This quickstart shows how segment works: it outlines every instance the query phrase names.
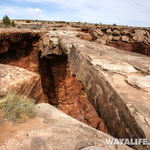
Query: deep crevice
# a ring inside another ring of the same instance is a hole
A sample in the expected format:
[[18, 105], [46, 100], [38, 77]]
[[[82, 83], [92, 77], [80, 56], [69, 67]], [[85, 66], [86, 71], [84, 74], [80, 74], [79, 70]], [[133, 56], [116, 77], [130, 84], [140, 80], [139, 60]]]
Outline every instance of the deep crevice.
[[104, 124], [104, 123], [99, 117], [96, 112], [94, 108], [88, 100], [86, 92], [81, 82], [77, 81], [76, 77], [71, 75], [70, 72], [70, 65], [68, 60], [68, 56], [63, 55], [61, 56], [56, 56], [52, 57], [53, 59], [44, 58], [40, 58], [41, 54], [38, 51], [38, 46], [33, 46], [33, 43], [36, 43], [37, 39], [33, 39], [33, 41], [25, 42], [29, 44], [23, 46], [25, 47], [23, 49], [22, 46], [24, 42], [20, 43], [16, 43], [11, 45], [8, 52], [4, 54], [0, 54], [0, 63], [16, 66], [20, 67], [39, 74], [41, 77], [42, 86], [43, 90], [43, 101], [39, 102], [44, 102], [52, 104], [52, 105], [61, 110], [72, 117], [97, 129], [107, 133], [107, 129]]

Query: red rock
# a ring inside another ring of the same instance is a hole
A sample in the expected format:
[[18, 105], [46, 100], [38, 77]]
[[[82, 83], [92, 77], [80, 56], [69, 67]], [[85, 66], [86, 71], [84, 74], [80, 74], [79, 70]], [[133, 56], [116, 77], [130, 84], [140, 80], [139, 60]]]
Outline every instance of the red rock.
[[[90, 103], [87, 98], [86, 91], [85, 93], [84, 88], [81, 82], [77, 81], [76, 77], [70, 75], [70, 64], [69, 64], [67, 56], [58, 56], [54, 59], [48, 59], [40, 58], [37, 45], [37, 40], [36, 38], [32, 38], [29, 40], [22, 40], [21, 42], [21, 38], [29, 39], [29, 38], [31, 34], [26, 34], [26, 36], [22, 36], [20, 35], [15, 41], [15, 38], [17, 34], [13, 33], [12, 37], [12, 41], [15, 42], [19, 42], [17, 43], [12, 43], [9, 47], [9, 49], [7, 53], [3, 54], [0, 55], [0, 63], [7, 64], [20, 67], [39, 74], [41, 76], [43, 89], [43, 99], [39, 102], [48, 102], [55, 105], [61, 110], [67, 114], [87, 124], [96, 128], [98, 128], [101, 120], [98, 116], [94, 108]], [[92, 117], [88, 112], [89, 108], [90, 110]], [[29, 35], [29, 37], [27, 37], [27, 35]], [[3, 49], [6, 50], [6, 48]]]

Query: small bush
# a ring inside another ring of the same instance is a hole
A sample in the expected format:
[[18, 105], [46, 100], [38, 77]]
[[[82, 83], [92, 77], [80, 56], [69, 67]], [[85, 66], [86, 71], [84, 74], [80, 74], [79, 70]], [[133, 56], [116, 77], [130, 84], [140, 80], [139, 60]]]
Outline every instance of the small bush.
[[12, 28], [13, 27], [15, 27], [15, 22], [13, 20], [11, 23]]
[[0, 108], [2, 112], [3, 115], [2, 116], [1, 120], [4, 121], [4, 120], [6, 121], [15, 122], [19, 121], [23, 122], [27, 121], [28, 118], [32, 118], [35, 117], [36, 114], [35, 109], [35, 101], [34, 99], [30, 99], [23, 95], [19, 95], [19, 93], [17, 96], [16, 92], [12, 91], [10, 91], [6, 96], [0, 99]]
[[5, 25], [5, 26], [9, 26], [10, 24], [10, 20], [8, 16], [6, 14], [3, 18], [3, 20], [2, 20]]
[[53, 31], [56, 31], [57, 29], [58, 28], [53, 28]]
[[98, 26], [97, 22], [95, 25], [96, 26]]
[[30, 23], [31, 21], [30, 20], [26, 20], [26, 23]]
[[70, 23], [68, 21], [66, 24], [70, 25]]
[[116, 26], [115, 22], [113, 25], [114, 26]]

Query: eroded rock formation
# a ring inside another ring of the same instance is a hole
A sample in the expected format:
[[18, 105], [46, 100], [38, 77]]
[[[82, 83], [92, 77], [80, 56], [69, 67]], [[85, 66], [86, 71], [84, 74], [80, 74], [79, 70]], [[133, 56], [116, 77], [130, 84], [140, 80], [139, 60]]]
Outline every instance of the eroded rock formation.
[[21, 68], [7, 65], [0, 64], [0, 97], [2, 97], [6, 95], [10, 90], [14, 90], [19, 94], [23, 94], [29, 97], [29, 98], [33, 98], [37, 101], [42, 101], [43, 96], [42, 98], [43, 93], [42, 86], [40, 78], [41, 77], [37, 74], [33, 73]]
[[[115, 150], [119, 149], [124, 150], [132, 150], [132, 149], [125, 145], [107, 145], [105, 140], [113, 137], [109, 135], [94, 129], [89, 126], [78, 121], [65, 114], [59, 110], [48, 104], [42, 103], [36, 106], [37, 113], [37, 117], [33, 120], [37, 121], [29, 126], [33, 129], [31, 130], [28, 129], [24, 130], [20, 130], [17, 135], [8, 139], [6, 143], [0, 147], [1, 150], [15, 149], [16, 150], [24, 149], [29, 150], [38, 150], [36, 149], [45, 150], [79, 150], [89, 146], [97, 147], [102, 149], [109, 150]], [[28, 126], [28, 122], [25, 122], [26, 126]]]
[[82, 26], [78, 25], [80, 26], [75, 26], [81, 28], [83, 32], [90, 33], [92, 37], [92, 40], [97, 42], [103, 44], [117, 48], [127, 51], [130, 51], [139, 53], [150, 56], [150, 29], [148, 28], [132, 27], [128, 27], [110, 26], [104, 26], [102, 25], [97, 27], [81, 25]]
[[[150, 96], [149, 91], [149, 76], [150, 72], [149, 68], [150, 58], [146, 56], [135, 53], [127, 52], [100, 44], [88, 42], [75, 37], [68, 36], [60, 34], [58, 33], [57, 37], [59, 37], [60, 45], [66, 55], [68, 55], [71, 69], [71, 74], [76, 76], [77, 80], [81, 81], [85, 88], [88, 98], [95, 108], [100, 117], [104, 120], [105, 123], [108, 128], [108, 132], [112, 135], [119, 138], [147, 138], [148, 141], [150, 141], [150, 127], [149, 129], [150, 124], [149, 119], [150, 115], [149, 108], [150, 104], [149, 99]], [[149, 146], [135, 145], [135, 148], [140, 150], [149, 149]], [[48, 32], [51, 36], [57, 33], [53, 32]]]
[[[42, 31], [40, 36], [38, 32], [33, 36], [33, 32], [29, 30], [18, 30], [17, 32], [20, 38], [16, 42], [18, 43], [11, 43], [9, 46], [8, 52], [4, 53], [0, 55], [0, 63], [7, 64], [20, 67], [36, 73], [40, 75], [43, 89], [43, 98], [38, 102], [46, 102], [54, 105], [64, 112], [73, 117], [95, 128], [104, 132], [108, 132], [105, 126], [104, 127], [104, 122], [100, 119], [91, 103], [88, 101], [86, 93], [83, 86], [81, 82], [77, 81], [77, 80], [74, 76], [70, 75], [70, 66], [68, 61], [68, 57], [64, 55], [62, 50], [59, 46], [59, 39], [54, 37], [50, 39], [50, 36], [45, 36], [39, 44], [43, 46], [43, 49], [40, 45], [40, 52], [37, 50], [39, 49], [38, 45], [38, 41], [39, 37], [44, 33]], [[76, 36], [77, 32], [73, 31], [69, 31], [71, 35]], [[15, 34], [15, 32], [9, 31], [9, 35]], [[24, 47], [20, 43], [24, 43]], [[49, 41], [51, 46], [49, 48]], [[26, 39], [28, 39], [27, 41], [26, 43]], [[64, 32], [61, 33], [64, 34]], [[5, 39], [2, 40], [5, 41]]]
[[[118, 138], [147, 138], [148, 142], [150, 142], [150, 123], [149, 119], [150, 115], [149, 108], [150, 104], [149, 100], [150, 94], [150, 88], [149, 84], [150, 80], [149, 76], [150, 74], [150, 67], [149, 69], [150, 58], [146, 56], [121, 50], [115, 48], [92, 42], [90, 42], [77, 38], [77, 32], [55, 31], [51, 31], [43, 36], [40, 40], [39, 45], [39, 54], [36, 58], [40, 59], [38, 66], [38, 73], [41, 74], [43, 88], [45, 95], [45, 99], [57, 107], [71, 115], [71, 116], [76, 115], [78, 119], [89, 124], [90, 116], [91, 114], [88, 108], [92, 108], [86, 100], [88, 99], [91, 102], [99, 116], [101, 117], [108, 129], [108, 133]], [[121, 36], [117, 29], [111, 30], [106, 28], [95, 32], [100, 36], [102, 35], [107, 40], [107, 35], [103, 32], [108, 31], [110, 41], [116, 41], [121, 40], [126, 43], [132, 38], [125, 35]], [[136, 145], [133, 148], [140, 150], [150, 149], [150, 146]], [[137, 43], [143, 43], [143, 39], [141, 40], [135, 31], [133, 39], [140, 41]], [[9, 51], [5, 55], [5, 59], [1, 58], [2, 63], [6, 63], [9, 57]], [[30, 54], [26, 57], [25, 61], [29, 59]], [[10, 59], [8, 63], [13, 63]], [[50, 93], [48, 88], [50, 84]], [[92, 38], [95, 36], [93, 32]], [[81, 111], [77, 111], [79, 107]], [[94, 123], [97, 127], [98, 129], [97, 123]], [[74, 92], [71, 95], [70, 92]]]

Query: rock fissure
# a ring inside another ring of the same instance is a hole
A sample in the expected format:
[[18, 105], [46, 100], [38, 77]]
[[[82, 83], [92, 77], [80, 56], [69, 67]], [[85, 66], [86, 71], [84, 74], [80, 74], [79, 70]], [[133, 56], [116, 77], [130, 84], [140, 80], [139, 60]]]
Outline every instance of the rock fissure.
[[[7, 64], [20, 67], [36, 73], [40, 75], [42, 85], [43, 93], [42, 97], [39, 102], [44, 102], [49, 103], [53, 105], [67, 114], [97, 129], [107, 133], [107, 129], [97, 114], [94, 108], [90, 103], [87, 98], [87, 96], [83, 86], [81, 82], [77, 81], [76, 77], [71, 75], [70, 70], [70, 65], [68, 61], [68, 56], [63, 55], [59, 56], [51, 53], [46, 56], [42, 55], [38, 47], [39, 41], [39, 36], [32, 38], [32, 33], [27, 41], [23, 38], [28, 36], [20, 37], [20, 42], [18, 39], [16, 43], [11, 43], [6, 53], [0, 55], [0, 63]], [[58, 46], [59, 42], [50, 41], [50, 42], [54, 44], [52, 48], [53, 52], [57, 52], [54, 48], [60, 49]], [[58, 39], [54, 37], [56, 41]], [[46, 47], [49, 44], [45, 44]]]
[[[149, 109], [150, 102], [149, 101], [149, 84], [149, 65], [150, 61], [149, 57], [135, 53], [127, 52], [111, 47], [106, 46], [102, 44], [91, 42], [88, 40], [92, 41], [90, 34], [65, 31], [50, 31], [39, 39], [39, 46], [33, 46], [33, 41], [23, 49], [22, 48], [13, 50], [10, 50], [8, 45], [8, 51], [3, 59], [3, 54], [0, 55], [0, 63], [13, 65], [23, 67], [28, 70], [36, 73], [40, 75], [43, 89], [43, 94], [39, 101], [40, 102], [46, 102], [56, 106], [59, 109], [71, 116], [93, 127], [102, 131], [107, 132], [117, 138], [147, 138], [148, 142], [150, 142], [149, 118], [150, 114]], [[139, 31], [131, 33], [136, 35], [121, 37], [124, 33], [121, 34], [117, 29], [111, 30], [108, 29], [100, 31], [96, 31], [93, 36], [93, 37], [98, 34], [104, 39], [106, 39], [106, 33], [112, 36], [112, 41], [118, 41], [121, 39], [125, 42], [132, 37], [133, 40], [137, 40], [141, 43], [143, 43], [143, 39], [139, 37]], [[134, 149], [141, 150], [149, 149], [150, 146], [134, 145]], [[142, 75], [138, 70], [148, 73], [147, 75]], [[28, 94], [33, 93], [33, 88]], [[138, 89], [133, 87], [135, 86], [141, 87]], [[106, 128], [104, 125], [103, 120], [105, 122]], [[138, 109], [138, 113], [134, 111]], [[104, 42], [100, 39], [101, 43]], [[47, 123], [46, 119], [44, 123]]]

